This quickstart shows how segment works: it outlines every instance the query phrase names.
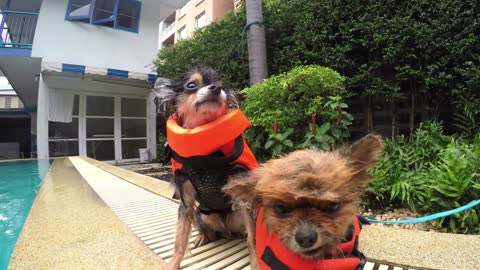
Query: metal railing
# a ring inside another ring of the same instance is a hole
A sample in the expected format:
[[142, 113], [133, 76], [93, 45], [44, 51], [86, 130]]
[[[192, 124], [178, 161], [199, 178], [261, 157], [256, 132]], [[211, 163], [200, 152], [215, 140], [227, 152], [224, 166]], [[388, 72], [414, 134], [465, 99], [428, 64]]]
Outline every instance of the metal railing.
[[163, 25], [163, 27], [160, 35], [160, 39], [162, 39], [166, 37], [168, 35], [172, 33], [173, 33], [175, 26], [175, 25], [176, 24], [172, 23], [168, 25]]
[[0, 48], [24, 48], [31, 49], [32, 47], [35, 32], [38, 18], [38, 13], [26, 12], [20, 11], [4, 10], [0, 12], [1, 16], [0, 29]]

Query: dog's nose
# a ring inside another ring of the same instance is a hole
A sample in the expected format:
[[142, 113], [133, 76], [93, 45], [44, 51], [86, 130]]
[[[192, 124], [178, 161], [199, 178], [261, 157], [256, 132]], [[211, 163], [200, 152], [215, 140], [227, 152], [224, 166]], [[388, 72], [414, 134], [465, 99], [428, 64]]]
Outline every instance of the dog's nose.
[[318, 233], [312, 230], [298, 230], [295, 235], [295, 239], [298, 244], [302, 247], [304, 248], [308, 248], [314, 245], [318, 239]]
[[213, 85], [208, 86], [208, 88], [213, 94], [218, 95], [219, 95], [221, 91], [220, 87], [217, 86], [217, 85], [211, 84]]

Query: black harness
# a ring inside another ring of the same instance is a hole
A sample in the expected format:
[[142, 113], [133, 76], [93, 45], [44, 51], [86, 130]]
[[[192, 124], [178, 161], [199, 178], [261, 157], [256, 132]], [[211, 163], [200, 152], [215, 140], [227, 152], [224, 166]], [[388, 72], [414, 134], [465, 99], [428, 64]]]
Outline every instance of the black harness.
[[240, 135], [235, 140], [232, 155], [226, 157], [220, 149], [215, 152], [208, 155], [202, 155], [187, 157], [181, 156], [168, 146], [172, 158], [177, 162], [182, 164], [182, 168], [174, 171], [174, 181], [182, 201], [185, 202], [182, 192], [182, 186], [187, 181], [191, 182], [197, 193], [197, 200], [199, 204], [198, 209], [200, 213], [208, 215], [212, 213], [228, 214], [232, 211], [230, 199], [221, 189], [227, 182], [228, 177], [237, 173], [248, 171], [247, 167], [239, 163], [233, 163], [243, 153], [244, 149], [243, 137]]

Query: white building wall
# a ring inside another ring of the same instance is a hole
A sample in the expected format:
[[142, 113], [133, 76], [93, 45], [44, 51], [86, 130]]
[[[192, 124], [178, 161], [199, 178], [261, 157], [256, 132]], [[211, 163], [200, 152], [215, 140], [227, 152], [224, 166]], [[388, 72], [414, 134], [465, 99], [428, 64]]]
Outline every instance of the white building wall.
[[38, 94], [37, 115], [37, 148], [37, 155], [39, 159], [44, 159], [49, 158], [48, 137], [48, 126], [49, 104], [49, 89], [44, 82], [43, 75], [40, 75], [39, 82]]
[[156, 56], [158, 48], [158, 28], [160, 21], [159, 13], [161, 6], [161, 0], [143, 0], [140, 15], [139, 33], [135, 33], [111, 28], [104, 26], [65, 20], [67, 0], [43, 0], [37, 25], [32, 51], [32, 57], [42, 57], [44, 62], [66, 63], [105, 68], [111, 68], [146, 73], [150, 73], [154, 68], [152, 63]]

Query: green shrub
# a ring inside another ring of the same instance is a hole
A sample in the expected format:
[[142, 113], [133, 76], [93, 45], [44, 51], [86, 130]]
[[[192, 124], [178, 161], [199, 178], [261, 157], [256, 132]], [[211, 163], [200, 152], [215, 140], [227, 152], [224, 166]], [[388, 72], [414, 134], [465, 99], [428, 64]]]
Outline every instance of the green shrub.
[[278, 122], [279, 128], [285, 130], [290, 127], [294, 127], [300, 123], [303, 123], [313, 113], [324, 115], [323, 106], [328, 96], [340, 95], [344, 93], [343, 83], [344, 79], [340, 74], [328, 68], [313, 65], [297, 67], [286, 73], [273, 76], [267, 79], [261, 84], [256, 84], [241, 91], [245, 96], [245, 100], [243, 104], [244, 113], [248, 116], [253, 125], [262, 127], [267, 130], [272, 130], [274, 121]]
[[418, 205], [423, 205], [427, 198], [426, 187], [424, 182], [425, 176], [429, 169], [430, 164], [435, 161], [442, 148], [448, 144], [448, 138], [443, 135], [443, 131], [441, 125], [435, 122], [422, 124], [409, 138], [402, 136], [398, 137], [395, 144], [390, 139], [386, 139], [385, 144], [385, 152], [383, 158], [372, 171], [377, 180], [372, 182], [367, 192], [370, 204], [380, 206], [390, 203], [407, 205], [411, 209], [417, 212]]
[[[244, 112], [254, 126], [246, 135], [252, 149], [258, 157], [271, 157], [301, 147], [317, 146], [323, 148], [325, 143], [329, 146], [349, 138], [348, 127], [352, 122], [353, 117], [344, 110], [349, 107], [343, 102], [341, 97], [344, 93], [343, 83], [344, 78], [336, 72], [328, 68], [311, 65], [297, 67], [288, 72], [268, 78], [261, 84], [257, 84], [243, 90], [245, 100], [242, 105]], [[314, 128], [310, 120], [313, 114], [315, 126]], [[278, 134], [274, 129], [274, 123], [278, 124]], [[313, 137], [314, 129], [318, 131]], [[321, 123], [321, 127], [317, 127], [317, 123]], [[310, 121], [310, 131], [307, 129]]]
[[453, 125], [456, 129], [456, 131], [464, 136], [469, 137], [473, 137], [480, 129], [480, 97], [473, 95], [469, 95], [467, 96], [463, 96], [459, 98], [455, 105], [457, 107], [453, 117]]
[[[480, 189], [480, 136], [472, 143], [466, 143], [453, 139], [450, 143], [440, 154], [437, 164], [432, 164], [430, 173], [426, 175], [431, 184], [429, 187], [429, 193], [430, 203], [425, 205], [424, 212], [430, 211], [435, 212], [443, 211], [459, 207], [479, 199]], [[479, 213], [480, 207], [474, 209], [470, 209], [438, 221], [439, 225], [449, 228], [452, 232], [473, 233], [480, 233]]]
[[329, 96], [327, 102], [323, 105], [324, 109], [322, 112], [322, 116], [325, 121], [321, 126], [318, 126], [313, 118], [316, 114], [312, 115], [312, 123], [309, 124], [309, 129], [304, 137], [304, 141], [298, 146], [301, 148], [309, 148], [313, 147], [324, 150], [328, 150], [338, 143], [347, 140], [350, 136], [348, 128], [352, 123], [353, 119], [353, 116], [343, 110], [349, 107], [347, 104], [343, 102], [340, 96]]
[[[279, 74], [300, 65], [316, 64], [334, 69], [346, 77], [345, 87], [349, 92], [364, 96], [385, 96], [395, 99], [416, 96], [416, 100], [424, 100], [432, 111], [432, 117], [436, 115], [438, 106], [444, 106], [453, 101], [452, 97], [464, 96], [470, 92], [478, 91], [480, 56], [480, 40], [478, 36], [480, 29], [478, 1], [452, 0], [424, 1], [364, 1], [360, 1], [304, 0], [283, 1], [271, 0], [265, 2], [263, 11], [267, 48], [268, 74]], [[225, 85], [239, 89], [248, 85], [248, 56], [244, 26], [246, 25], [245, 10], [243, 9], [218, 22], [207, 26], [196, 32], [192, 39], [179, 42], [172, 47], [160, 50], [156, 63], [158, 74], [172, 79], [195, 65], [210, 66], [217, 69], [225, 78]]]
[[[419, 214], [424, 214], [440, 212], [459, 207], [479, 199], [480, 189], [480, 138], [479, 134], [473, 142], [457, 137], [444, 135], [440, 124], [433, 122], [422, 125], [409, 139], [400, 136], [395, 144], [387, 138], [385, 145], [385, 153], [383, 158], [372, 171], [376, 179], [372, 182], [367, 190], [365, 199], [369, 207], [381, 207], [387, 204], [394, 204], [402, 207], [406, 207]], [[451, 232], [480, 233], [479, 213], [480, 207], [477, 207], [437, 221], [437, 225], [448, 228]]]

